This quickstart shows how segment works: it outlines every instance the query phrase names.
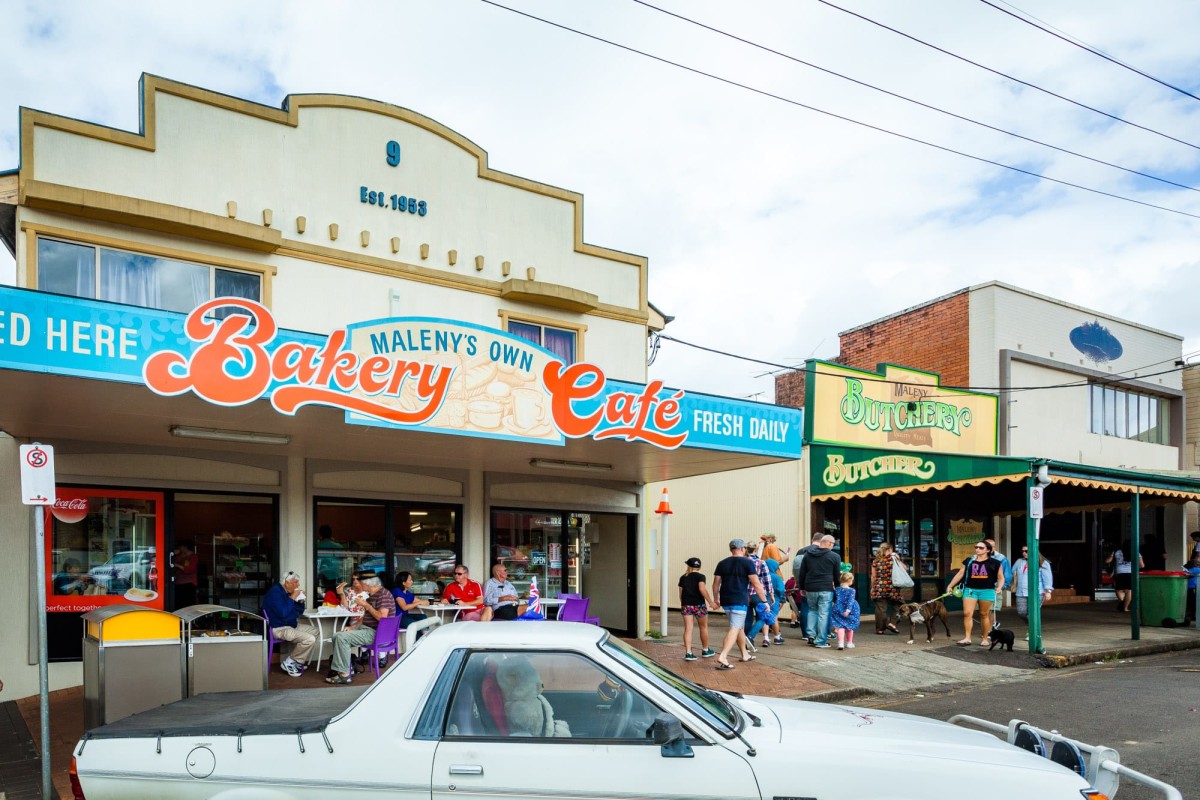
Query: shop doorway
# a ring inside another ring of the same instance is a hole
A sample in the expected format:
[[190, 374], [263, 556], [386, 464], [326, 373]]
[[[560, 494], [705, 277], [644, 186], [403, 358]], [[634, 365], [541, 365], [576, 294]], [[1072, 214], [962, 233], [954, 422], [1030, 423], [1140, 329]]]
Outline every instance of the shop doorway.
[[179, 492], [172, 495], [168, 504], [168, 527], [171, 531], [170, 582], [170, 608], [175, 609], [198, 603], [210, 603], [259, 613], [262, 597], [278, 576], [278, 501], [276, 496], [196, 493]]
[[603, 626], [621, 635], [627, 635], [636, 628], [633, 577], [636, 573], [636, 516], [582, 512], [557, 512], [492, 509], [489, 565], [501, 561], [508, 566], [510, 580], [523, 596], [535, 577], [542, 597], [553, 598], [563, 593], [580, 594], [590, 599], [589, 615], [599, 617]]
[[316, 597], [348, 580], [355, 570], [374, 569], [387, 589], [393, 588], [395, 575], [402, 570], [411, 573], [414, 579], [413, 592], [427, 599], [440, 598], [442, 590], [453, 578], [454, 565], [461, 559], [461, 506], [397, 501], [374, 501], [328, 498], [314, 498], [315, 542], [314, 572], [317, 584], [313, 591]]

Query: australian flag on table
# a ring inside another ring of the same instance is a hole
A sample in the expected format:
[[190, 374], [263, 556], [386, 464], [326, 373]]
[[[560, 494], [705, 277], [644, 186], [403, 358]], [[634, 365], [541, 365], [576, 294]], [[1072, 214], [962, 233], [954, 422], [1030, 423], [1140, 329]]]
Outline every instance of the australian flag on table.
[[529, 589], [527, 609], [525, 613], [521, 615], [520, 619], [531, 620], [540, 620], [545, 618], [540, 610], [540, 596], [537, 584], [536, 576], [532, 577]]

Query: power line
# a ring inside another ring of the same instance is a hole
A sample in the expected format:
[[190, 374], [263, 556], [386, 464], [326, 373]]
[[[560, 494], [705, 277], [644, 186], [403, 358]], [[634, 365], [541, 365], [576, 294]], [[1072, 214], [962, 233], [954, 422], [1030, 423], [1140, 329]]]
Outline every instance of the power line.
[[1004, 78], [1118, 122], [1170, 140], [1200, 151], [1200, 146], [1172, 136], [1085, 104], [1032, 83], [987, 66], [930, 43], [861, 14], [839, 6], [827, 0], [816, 0], [820, 3], [925, 46], [986, 71]]
[[[1091, 385], [1112, 385], [1141, 380], [1181, 371], [1191, 365], [1174, 365], [1169, 369], [1136, 375], [1127, 374], [1176, 360], [1172, 358], [1125, 370], [1114, 375], [1095, 378], [1085, 378], [1057, 384], [1029, 386], [985, 387], [956, 386], [942, 384], [930, 388], [951, 390], [961, 392], [1001, 392], [1006, 393], [1036, 391], [1051, 389], [1074, 388]], [[807, 365], [801, 366], [788, 365], [733, 353], [683, 340], [660, 332], [657, 338], [707, 352], [735, 359], [779, 368], [783, 371], [801, 373], [807, 375], [832, 375], [817, 369], [809, 369]], [[863, 382], [893, 385], [908, 382], [864, 375], [857, 378]], [[848, 369], [859, 370], [848, 365], [843, 365]], [[1196, 355], [1200, 350], [1184, 356]], [[939, 395], [929, 395], [930, 399]]]
[[911, 142], [1046, 181], [1150, 208], [1200, 220], [1200, 215], [1128, 197], [1041, 174], [934, 143], [826, 110], [689, 66], [583, 31], [502, 4], [493, 0], [479, 0], [483, 3], [622, 50], [772, 99]]
[[637, 4], [763, 51], [886, 95], [959, 120], [1063, 153], [1179, 188], [1200, 192], [1199, 188], [1180, 183], [1116, 164], [983, 122], [898, 93], [802, 59], [663, 8], [654, 5], [644, 0], [631, 0]]
[[1200, 97], [1184, 89], [1165, 81], [1115, 58], [1072, 37], [1064, 35], [1025, 17], [1003, 8], [988, 0], [979, 1], [996, 10], [1085, 51], [1181, 94], [1192, 99], [1200, 101]]

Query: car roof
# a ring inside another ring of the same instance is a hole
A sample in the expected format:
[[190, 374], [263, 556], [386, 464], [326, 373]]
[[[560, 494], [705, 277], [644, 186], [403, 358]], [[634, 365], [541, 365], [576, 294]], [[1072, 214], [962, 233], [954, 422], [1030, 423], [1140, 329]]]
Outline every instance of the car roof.
[[591, 624], [553, 621], [518, 621], [462, 622], [439, 626], [432, 631], [430, 638], [436, 637], [450, 647], [467, 646], [498, 647], [509, 646], [551, 647], [556, 646], [579, 647], [583, 648], [593, 646], [608, 636], [606, 629]]

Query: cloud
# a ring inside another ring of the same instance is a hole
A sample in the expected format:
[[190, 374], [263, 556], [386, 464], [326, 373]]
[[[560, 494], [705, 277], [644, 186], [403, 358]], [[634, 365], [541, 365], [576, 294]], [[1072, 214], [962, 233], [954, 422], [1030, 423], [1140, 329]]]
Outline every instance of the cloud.
[[[115, 4], [27, 3], [14, 8], [0, 64], [11, 78], [0, 87], [0, 168], [16, 167], [17, 106], [26, 105], [128, 129], [137, 127], [137, 76], [145, 71], [276, 106], [287, 93], [333, 92], [365, 96], [413, 109], [460, 132], [487, 150], [492, 167], [585, 194], [585, 240], [649, 257], [651, 300], [677, 318], [667, 331], [681, 339], [782, 364], [837, 353], [837, 332], [967, 286], [997, 279], [1185, 336], [1185, 349], [1200, 349], [1200, 323], [1187, 306], [1195, 283], [1197, 220], [1039, 181], [749, 92], [471, 0], [412, 2], [210, 4], [186, 6], [128, 0]], [[820, 4], [660, 1], [665, 7], [798, 57], [994, 125], [1187, 184], [1200, 182], [1200, 150], [1114, 122], [985, 72]], [[1025, 169], [1200, 215], [1200, 193], [1166, 187], [914, 107], [710, 33], [625, 0], [566, 4], [543, 0], [510, 0], [513, 6], [814, 107]], [[847, 7], [980, 62], [1183, 139], [1199, 138], [1200, 105], [985, 7], [938, 0], [920, 4], [847, 0]], [[1164, 0], [1151, 16], [1135, 5], [1060, 0], [1037, 11], [1047, 22], [1177, 84], [1200, 69], [1192, 32], [1200, 28], [1200, 5]], [[676, 386], [736, 396], [771, 395], [770, 368], [666, 343], [650, 372]]]

